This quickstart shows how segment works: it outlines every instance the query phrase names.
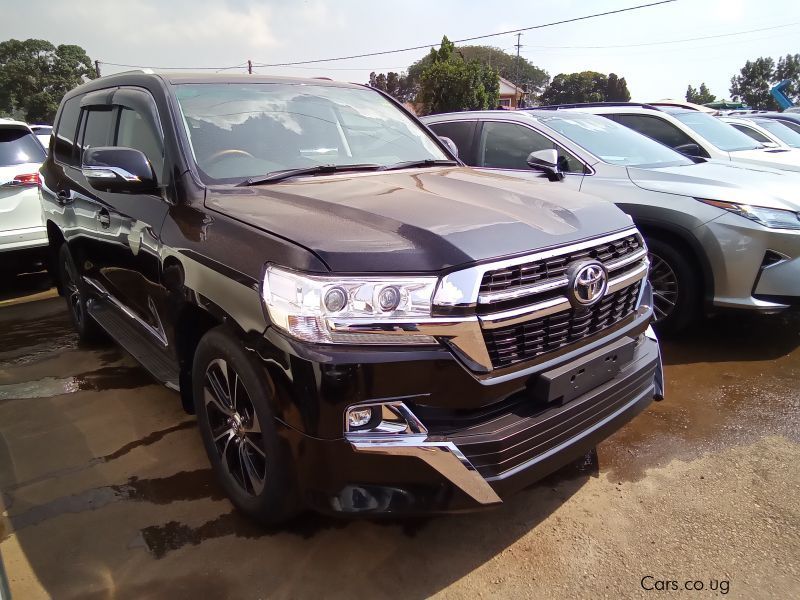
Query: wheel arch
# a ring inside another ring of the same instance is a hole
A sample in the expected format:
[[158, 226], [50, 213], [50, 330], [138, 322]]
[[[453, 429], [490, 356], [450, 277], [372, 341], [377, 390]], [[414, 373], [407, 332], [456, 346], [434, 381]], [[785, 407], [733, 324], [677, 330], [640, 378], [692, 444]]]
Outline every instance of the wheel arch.
[[709, 259], [700, 242], [691, 232], [678, 226], [653, 221], [636, 219], [635, 223], [645, 238], [654, 237], [678, 248], [699, 265], [698, 277], [700, 281], [704, 300], [707, 306], [713, 301], [715, 287], [713, 271]]

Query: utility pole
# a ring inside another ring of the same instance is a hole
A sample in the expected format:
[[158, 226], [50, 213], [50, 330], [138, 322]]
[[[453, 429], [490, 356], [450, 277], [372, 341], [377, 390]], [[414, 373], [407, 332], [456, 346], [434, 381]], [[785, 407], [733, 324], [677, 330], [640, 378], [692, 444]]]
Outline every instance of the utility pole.
[[248, 70], [248, 74], [252, 74], [252, 62], [249, 58], [247, 62]]
[[100, 61], [99, 60], [95, 60], [94, 62], [95, 66], [96, 75], [98, 78], [101, 77], [100, 65]]
[[516, 60], [515, 67], [515, 81], [513, 82], [515, 86], [515, 104], [518, 108], [520, 98], [517, 97], [517, 91], [519, 88], [519, 73], [520, 51], [521, 46], [520, 40], [522, 33], [518, 31], [517, 36], [517, 43], [515, 46], [517, 50]]

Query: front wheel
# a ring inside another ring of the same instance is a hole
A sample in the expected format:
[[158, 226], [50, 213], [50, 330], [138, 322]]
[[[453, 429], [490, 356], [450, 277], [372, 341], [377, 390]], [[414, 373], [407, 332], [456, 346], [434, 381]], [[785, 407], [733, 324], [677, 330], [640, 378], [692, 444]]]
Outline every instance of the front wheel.
[[284, 521], [296, 511], [295, 506], [288, 450], [281, 443], [275, 427], [274, 417], [269, 402], [271, 392], [265, 381], [266, 373], [244, 349], [239, 340], [222, 328], [218, 327], [209, 331], [200, 341], [195, 354], [192, 371], [193, 394], [200, 432], [216, 477], [237, 509], [262, 523], [273, 524]]
[[97, 323], [89, 316], [87, 308], [87, 296], [85, 284], [80, 277], [76, 264], [67, 244], [63, 243], [59, 249], [58, 254], [58, 267], [59, 277], [71, 320], [81, 342], [88, 343], [94, 343], [106, 339], [103, 331]]
[[653, 290], [654, 310], [654, 325], [660, 333], [669, 334], [677, 333], [685, 329], [698, 315], [700, 304], [700, 289], [697, 277], [684, 253], [670, 244], [658, 238], [652, 238], [645, 240], [648, 246], [650, 263], [649, 278]]

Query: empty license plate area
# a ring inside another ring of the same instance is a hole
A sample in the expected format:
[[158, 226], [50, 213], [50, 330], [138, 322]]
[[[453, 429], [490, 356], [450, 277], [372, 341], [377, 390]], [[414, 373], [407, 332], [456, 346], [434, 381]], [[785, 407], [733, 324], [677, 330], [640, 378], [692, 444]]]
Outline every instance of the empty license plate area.
[[598, 350], [560, 367], [540, 374], [533, 385], [533, 395], [536, 400], [548, 404], [563, 404], [614, 378], [623, 366], [634, 358], [635, 340], [625, 337], [610, 346]]

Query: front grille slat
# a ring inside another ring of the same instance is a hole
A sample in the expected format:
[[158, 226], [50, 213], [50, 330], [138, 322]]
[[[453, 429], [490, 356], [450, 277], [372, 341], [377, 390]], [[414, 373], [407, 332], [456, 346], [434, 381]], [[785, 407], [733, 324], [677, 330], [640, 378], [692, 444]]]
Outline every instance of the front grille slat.
[[539, 261], [508, 267], [487, 272], [483, 277], [480, 288], [480, 294], [486, 294], [496, 292], [507, 291], [533, 284], [539, 281], [563, 276], [571, 263], [582, 260], [593, 259], [606, 263], [620, 259], [635, 253], [643, 248], [644, 244], [640, 234], [634, 233], [628, 236], [589, 248], [574, 251]]
[[508, 367], [520, 362], [534, 359], [541, 355], [595, 334], [629, 316], [634, 310], [642, 282], [638, 282], [610, 295], [593, 307], [586, 309], [572, 309], [507, 327], [483, 330], [484, 340], [494, 368]]

